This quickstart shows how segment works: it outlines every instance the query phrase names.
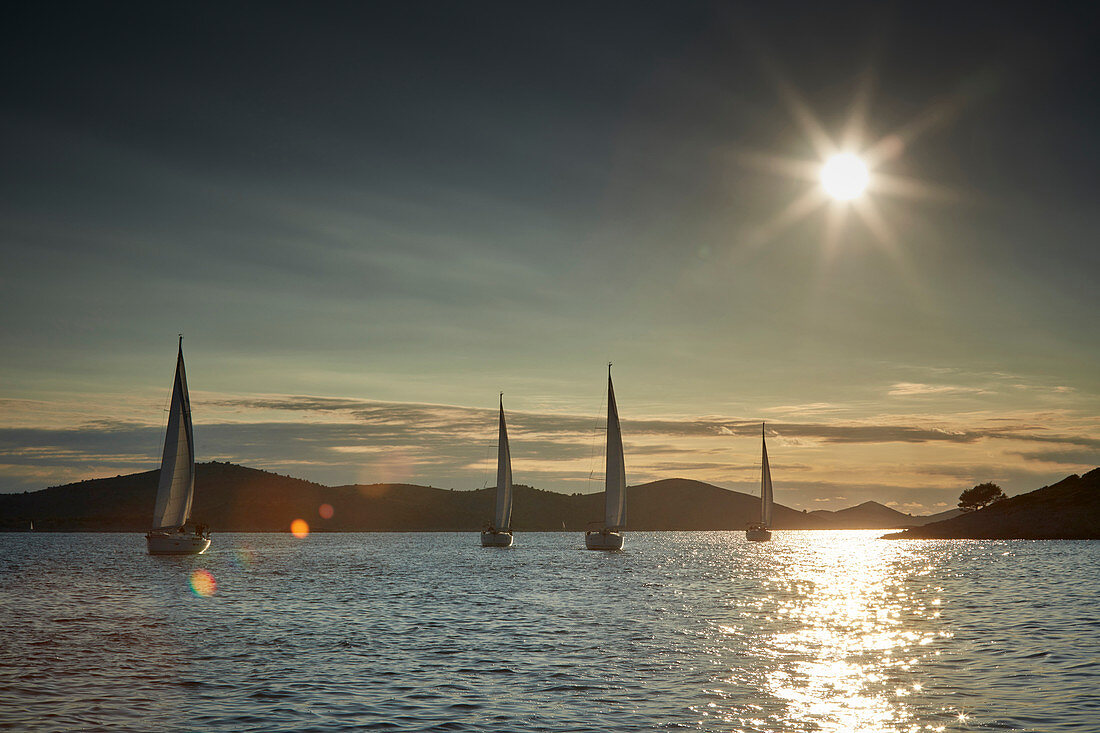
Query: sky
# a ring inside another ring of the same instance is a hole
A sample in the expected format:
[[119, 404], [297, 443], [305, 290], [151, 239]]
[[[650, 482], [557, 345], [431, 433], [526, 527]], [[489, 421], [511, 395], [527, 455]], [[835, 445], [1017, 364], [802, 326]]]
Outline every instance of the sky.
[[[0, 491], [19, 491], [158, 467], [178, 334], [183, 332], [198, 460], [230, 461], [333, 485], [399, 481], [470, 490], [494, 481], [496, 395], [505, 393], [515, 482], [566, 492], [600, 491], [607, 363], [612, 361], [630, 484], [679, 475], [749, 492], [760, 482], [760, 423], [765, 420], [777, 501], [799, 509], [835, 509], [872, 499], [917, 514], [953, 507], [961, 490], [987, 480], [1018, 494], [1100, 465], [1100, 253], [1100, 104], [1096, 6], [1023, 3], [195, 3], [27, 4], [7, 11], [0, 46]], [[860, 154], [870, 165], [869, 191], [847, 204], [826, 199], [816, 173], [836, 150]]]

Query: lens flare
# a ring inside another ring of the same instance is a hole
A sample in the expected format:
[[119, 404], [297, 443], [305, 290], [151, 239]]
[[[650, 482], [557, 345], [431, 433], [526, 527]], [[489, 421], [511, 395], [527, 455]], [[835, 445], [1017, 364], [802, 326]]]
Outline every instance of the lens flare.
[[233, 555], [233, 561], [237, 568], [243, 570], [249, 570], [255, 561], [255, 552], [249, 547], [245, 546], [235, 549]]
[[211, 597], [216, 592], [217, 584], [213, 575], [208, 571], [204, 569], [198, 569], [193, 571], [190, 577], [190, 586], [193, 594], [197, 597]]
[[321, 517], [326, 520], [331, 519], [334, 514], [334, 509], [330, 504], [324, 503], [319, 506], [318, 512]]
[[300, 539], [304, 539], [309, 535], [310, 529], [308, 523], [301, 519], [295, 519], [290, 526], [291, 533], [296, 537]]

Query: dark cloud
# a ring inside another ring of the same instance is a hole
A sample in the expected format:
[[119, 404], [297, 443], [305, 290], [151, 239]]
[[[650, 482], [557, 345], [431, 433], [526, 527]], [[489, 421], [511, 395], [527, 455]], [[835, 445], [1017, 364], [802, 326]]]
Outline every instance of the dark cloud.
[[1013, 455], [1017, 455], [1029, 461], [1042, 462], [1094, 467], [1100, 466], [1100, 450], [1049, 450], [1045, 451], [1027, 451], [1013, 452]]
[[[347, 412], [365, 425], [399, 428], [414, 425], [425, 430], [465, 432], [477, 425], [491, 423], [495, 418], [497, 410], [454, 406], [394, 403], [306, 397], [224, 400], [213, 403], [221, 406], [296, 411]], [[1054, 435], [1028, 431], [1032, 426], [1021, 426], [1015, 430], [995, 429], [950, 430], [913, 425], [809, 423], [767, 422], [768, 436], [816, 439], [827, 443], [850, 444], [946, 442], [968, 444], [984, 439], [1000, 439], [1099, 447], [1100, 440], [1084, 436]], [[627, 420], [622, 421], [624, 433], [634, 436], [703, 437], [726, 435], [740, 437], [754, 437], [760, 434], [760, 422], [740, 419]], [[589, 416], [543, 413], [508, 412], [510, 428], [517, 433], [589, 435], [603, 426], [603, 420]]]
[[[384, 480], [396, 461], [412, 481], [466, 488], [483, 484], [494, 452], [496, 411], [492, 409], [304, 397], [220, 400], [207, 404], [261, 414], [268, 412], [317, 413], [337, 420], [264, 421], [201, 423], [195, 427], [198, 460], [226, 460], [299, 474], [305, 478], [338, 484]], [[161, 428], [122, 421], [97, 421], [70, 429], [0, 428], [0, 465], [37, 469], [33, 477], [10, 469], [4, 490], [40, 487], [38, 476], [54, 467], [60, 476], [93, 475], [99, 466], [145, 470], [157, 466], [163, 439]], [[508, 414], [518, 481], [525, 472], [556, 485], [575, 487], [599, 471], [603, 432], [589, 416], [513, 412]], [[710, 437], [757, 438], [759, 423], [709, 418], [700, 420], [627, 420], [622, 423], [627, 447], [638, 472], [644, 467], [648, 476], [698, 472], [729, 472], [732, 488], [744, 472], [757, 470], [758, 464], [715, 459], [722, 451], [705, 451], [711, 459], [696, 461], [669, 459], [690, 452], [676, 444], [677, 439]], [[926, 443], [935, 442], [971, 443], [981, 440], [1006, 440], [1071, 446], [1095, 444], [1095, 439], [1079, 436], [1054, 436], [1008, 431], [954, 431], [895, 425], [843, 425], [769, 422], [769, 434], [836, 444]], [[956, 477], [963, 483], [979, 480], [1015, 480], [1026, 485], [1042, 473], [987, 466], [929, 465], [907, 467], [910, 473]], [[1088, 463], [1095, 451], [1059, 451], [1020, 452], [1027, 460]], [[852, 485], [784, 480], [789, 490], [850, 490]], [[775, 463], [772, 469], [790, 474], [811, 471], [805, 463]]]
[[987, 437], [1000, 439], [1055, 444], [1072, 445], [1087, 448], [1100, 448], [1100, 439], [1086, 436], [1054, 435], [1035, 432], [1028, 433], [1018, 432], [1003, 432], [998, 431], [989, 433]]

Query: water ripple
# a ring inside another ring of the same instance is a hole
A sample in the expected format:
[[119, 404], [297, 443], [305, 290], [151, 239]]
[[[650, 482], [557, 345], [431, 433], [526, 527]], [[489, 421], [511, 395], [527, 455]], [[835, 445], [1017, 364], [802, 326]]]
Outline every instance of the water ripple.
[[[325, 730], [576, 731], [881, 731], [997, 730], [1049, 732], [1100, 730], [1100, 613], [1094, 599], [1100, 542], [881, 541], [868, 532], [785, 532], [768, 544], [746, 543], [740, 533], [630, 533], [626, 553], [586, 553], [580, 534], [521, 534], [513, 550], [482, 550], [475, 535], [315, 534], [302, 541], [286, 535], [219, 535], [210, 554], [192, 559], [145, 556], [139, 534], [0, 534], [0, 726], [21, 729], [293, 731]], [[198, 596], [187, 581], [200, 568], [217, 579], [214, 595]]]

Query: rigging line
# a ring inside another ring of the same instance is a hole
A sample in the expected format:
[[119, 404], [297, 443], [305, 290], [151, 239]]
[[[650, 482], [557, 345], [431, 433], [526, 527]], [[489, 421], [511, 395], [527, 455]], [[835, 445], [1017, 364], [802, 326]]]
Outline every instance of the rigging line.
[[174, 369], [173, 374], [172, 388], [168, 392], [163, 401], [162, 406], [162, 412], [167, 412], [171, 409], [170, 405], [172, 396], [175, 390], [175, 371]]
[[[597, 472], [596, 453], [597, 438], [600, 432], [600, 424], [602, 419], [604, 422], [603, 433], [607, 430], [605, 415], [607, 404], [607, 394], [605, 390], [591, 435], [590, 444], [590, 453], [588, 461], [589, 469], [587, 480], [589, 489], [594, 478], [594, 474]], [[603, 441], [603, 450], [601, 457], [606, 456], [606, 441]]]
[[482, 489], [488, 488], [488, 484], [491, 473], [492, 465], [491, 460], [492, 448], [499, 446], [499, 440], [495, 441], [491, 440], [487, 442], [485, 455], [483, 460], [484, 468], [483, 482]]
[[[178, 363], [177, 366], [173, 371], [173, 376], [172, 387], [168, 392], [162, 404], [162, 413], [168, 413], [171, 409], [171, 399], [175, 390], [176, 372], [178, 369]], [[165, 437], [162, 437], [156, 444], [160, 450], [163, 450]], [[168, 420], [164, 424], [164, 431], [161, 436], [167, 434], [168, 423], [170, 420], [170, 414]]]

